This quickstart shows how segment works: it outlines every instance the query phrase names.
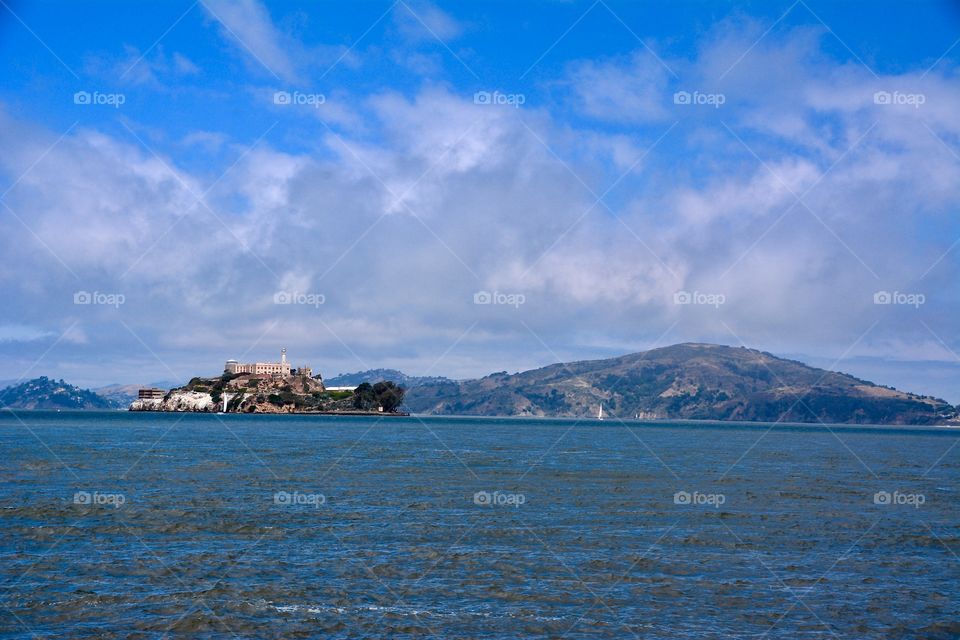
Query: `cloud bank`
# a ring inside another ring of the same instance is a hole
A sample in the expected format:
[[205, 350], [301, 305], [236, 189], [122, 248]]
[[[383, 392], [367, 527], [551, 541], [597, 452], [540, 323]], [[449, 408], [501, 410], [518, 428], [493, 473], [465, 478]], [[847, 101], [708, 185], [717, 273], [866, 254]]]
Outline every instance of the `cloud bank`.
[[[881, 76], [858, 62], [828, 56], [825, 31], [803, 27], [755, 43], [762, 24], [721, 24], [704, 36], [694, 56], [657, 58], [644, 48], [613, 58], [573, 60], [559, 71], [540, 101], [478, 103], [472, 92], [428, 78], [410, 90], [330, 93], [318, 109], [291, 112], [256, 98], [265, 119], [295, 117], [306, 134], [293, 145], [278, 137], [225, 140], [223, 134], [196, 132], [189, 138], [226, 151], [219, 171], [202, 171], [133, 120], [119, 128], [82, 124], [65, 133], [7, 109], [0, 113], [0, 168], [10, 181], [0, 238], [7, 265], [2, 273], [5, 376], [15, 377], [54, 339], [57, 370], [81, 380], [152, 379], [212, 372], [226, 357], [270, 357], [281, 345], [325, 374], [388, 365], [423, 374], [466, 376], [572, 358], [599, 357], [687, 340], [745, 344], [783, 353], [946, 362], [956, 359], [956, 207], [960, 199], [960, 86], [950, 62]], [[295, 82], [305, 74], [262, 7], [208, 3], [225, 43], [234, 41], [284, 81]], [[433, 7], [426, 23], [444, 39], [459, 36], [462, 26]], [[77, 291], [123, 294], [123, 304], [74, 304]], [[420, 42], [424, 25], [395, 16], [404, 37]], [[477, 292], [503, 293], [489, 304], [475, 304]], [[891, 293], [891, 304], [877, 304], [876, 293]], [[263, 97], [270, 89], [256, 84], [250, 94]]]

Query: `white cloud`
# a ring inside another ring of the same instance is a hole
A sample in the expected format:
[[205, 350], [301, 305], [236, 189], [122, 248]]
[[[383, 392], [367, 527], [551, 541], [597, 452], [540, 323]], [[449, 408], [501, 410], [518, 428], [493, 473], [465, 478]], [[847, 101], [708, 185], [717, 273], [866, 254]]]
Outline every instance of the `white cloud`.
[[202, 5], [212, 18], [220, 23], [223, 38], [237, 47], [243, 55], [252, 59], [254, 64], [260, 65], [271, 73], [285, 80], [295, 80], [298, 75], [296, 65], [287, 50], [296, 44], [291, 37], [279, 31], [274, 24], [267, 9], [258, 0], [206, 0]]
[[219, 151], [228, 141], [228, 135], [217, 132], [197, 130], [189, 133], [181, 138], [181, 144], [187, 147], [199, 147], [212, 152]]
[[202, 70], [182, 52], [175, 51], [171, 54], [160, 44], [151, 50], [142, 51], [136, 47], [125, 45], [123, 55], [115, 57], [97, 55], [87, 56], [84, 66], [85, 73], [98, 77], [111, 84], [132, 85], [154, 89], [167, 89], [186, 78], [202, 75]]
[[184, 55], [178, 52], [174, 52], [172, 60], [173, 65], [177, 72], [183, 75], [196, 75], [201, 73], [200, 68]]
[[452, 40], [460, 36], [464, 29], [463, 25], [452, 16], [431, 3], [424, 1], [412, 1], [398, 3], [394, 9], [394, 20], [401, 34], [406, 38], [413, 41], [430, 40], [437, 38], [445, 42]]
[[[224, 176], [202, 206], [191, 206], [207, 182], [166, 157], [163, 163], [134, 143], [88, 127], [72, 132], [6, 198], [42, 242], [9, 218], [1, 219], [0, 247], [12, 266], [0, 280], [12, 298], [0, 322], [58, 330], [51, 318], [79, 316], [90, 349], [143, 353], [106, 309], [75, 309], [68, 295], [81, 286], [123, 291], [129, 302], [118, 312], [164, 360], [217, 362], [255, 345], [270, 354], [284, 344], [326, 374], [387, 364], [422, 373], [474, 322], [479, 324], [433, 372], [464, 376], [530, 364], [530, 328], [559, 353], [589, 356], [593, 346], [626, 345], [642, 348], [676, 322], [666, 343], [696, 338], [839, 355], [876, 321], [880, 322], [859, 348], [869, 355], [941, 357], [918, 318], [953, 341], [949, 321], [959, 310], [953, 254], [923, 279], [921, 275], [954, 239], [924, 233], [925, 222], [947, 230], [960, 197], [955, 160], [931, 131], [953, 144], [960, 129], [960, 99], [950, 70], [880, 77], [823, 55], [815, 32], [761, 43], [715, 86], [750, 35], [728, 30], [710, 40], [695, 60], [669, 62], [686, 81], [672, 80], [646, 51], [625, 58], [572, 64], [565, 80], [591, 125], [573, 126], [563, 119], [564, 104], [542, 109], [473, 104], [472, 94], [429, 83], [415, 91], [353, 96], [352, 112], [336, 119], [337, 134], [318, 126], [308, 141], [314, 150], [295, 153], [265, 139]], [[1, 116], [2, 170], [15, 178], [60, 135]], [[257, 4], [223, 11], [251, 34], [265, 55], [285, 68], [279, 35]], [[871, 96], [879, 87], [921, 88], [928, 100], [920, 110], [883, 109]], [[729, 99], [721, 109], [679, 108], [670, 97], [682, 86], [724, 91]], [[873, 291], [910, 288], [927, 293], [923, 309], [877, 307]], [[477, 307], [472, 294], [481, 289], [525, 293], [528, 302], [519, 309]], [[676, 306], [672, 294], [679, 289], [726, 295], [720, 309]], [[322, 307], [272, 304], [273, 292], [286, 289], [324, 293]], [[224, 145], [218, 133], [194, 132], [182, 144]], [[605, 207], [594, 199], [646, 152], [647, 156], [607, 195]], [[46, 252], [45, 244], [80, 276], [80, 285]], [[674, 119], [680, 122], [654, 149], [649, 149]]]
[[0, 342], [30, 342], [49, 337], [53, 335], [52, 332], [35, 327], [18, 324], [0, 324]]
[[663, 65], [646, 50], [641, 50], [625, 59], [597, 61], [587, 60], [571, 64], [568, 72], [569, 76], [567, 83], [572, 90], [580, 110], [587, 115], [602, 120], [628, 123], [665, 120], [671, 116], [667, 106], [673, 98], [667, 91], [669, 73]]

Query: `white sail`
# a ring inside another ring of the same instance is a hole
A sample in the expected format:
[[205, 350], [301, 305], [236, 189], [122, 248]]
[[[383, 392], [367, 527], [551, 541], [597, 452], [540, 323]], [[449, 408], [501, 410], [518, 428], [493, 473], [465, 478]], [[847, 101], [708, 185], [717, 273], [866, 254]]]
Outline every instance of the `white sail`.
[[599, 420], [603, 420], [603, 407], [601, 402], [600, 407], [598, 413], [597, 419]]

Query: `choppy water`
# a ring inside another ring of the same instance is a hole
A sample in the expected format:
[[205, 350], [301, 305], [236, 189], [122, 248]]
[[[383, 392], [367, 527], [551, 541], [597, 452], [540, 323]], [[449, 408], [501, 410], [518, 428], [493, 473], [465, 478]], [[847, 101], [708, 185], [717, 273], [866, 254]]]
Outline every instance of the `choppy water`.
[[0, 629], [2, 637], [529, 638], [948, 638], [960, 636], [958, 492], [960, 433], [941, 430], [734, 426], [489, 419], [190, 416], [165, 414], [6, 412], [0, 414]]

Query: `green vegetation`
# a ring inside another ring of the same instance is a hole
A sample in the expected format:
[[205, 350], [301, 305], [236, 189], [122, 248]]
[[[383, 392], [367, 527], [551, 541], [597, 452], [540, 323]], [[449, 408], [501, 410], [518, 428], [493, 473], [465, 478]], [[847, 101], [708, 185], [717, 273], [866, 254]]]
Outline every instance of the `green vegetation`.
[[244, 399], [244, 395], [238, 393], [229, 400], [227, 407], [227, 411], [230, 412], [239, 411], [240, 406]]
[[204, 410], [215, 411], [224, 410], [224, 399], [228, 398], [225, 409], [228, 412], [270, 412], [278, 410], [304, 412], [347, 412], [362, 411], [381, 412], [396, 412], [403, 402], [404, 389], [392, 381], [361, 385], [357, 391], [327, 391], [322, 386], [322, 381], [305, 376], [296, 376], [287, 378], [256, 376], [249, 374], [224, 375], [211, 378], [194, 377], [187, 384], [170, 393], [194, 392], [209, 393], [213, 404]]
[[[427, 413], [485, 415], [596, 416], [601, 399], [610, 417], [633, 418], [636, 414], [666, 419], [691, 419], [841, 423], [930, 424], [958, 419], [958, 411], [943, 400], [887, 389], [849, 375], [822, 370], [756, 350], [718, 345], [687, 343], [609, 359], [555, 365], [511, 375], [502, 372], [477, 380], [418, 386], [405, 401], [412, 411]], [[365, 405], [375, 393], [371, 386], [357, 401]]]
[[386, 412], [395, 411], [403, 402], [405, 390], [392, 382], [379, 382], [373, 385], [365, 382], [359, 385], [353, 393], [353, 406], [357, 409], [370, 411], [382, 409]]
[[117, 405], [89, 390], [83, 389], [70, 385], [62, 380], [53, 380], [43, 376], [17, 385], [8, 387], [0, 391], [0, 407], [16, 409], [105, 409], [116, 408]]

